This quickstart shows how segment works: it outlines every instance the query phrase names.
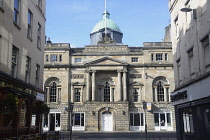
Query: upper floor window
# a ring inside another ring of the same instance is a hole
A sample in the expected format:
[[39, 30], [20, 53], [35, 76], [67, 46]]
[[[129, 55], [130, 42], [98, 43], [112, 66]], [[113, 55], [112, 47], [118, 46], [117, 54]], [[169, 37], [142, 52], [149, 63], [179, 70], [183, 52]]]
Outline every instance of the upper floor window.
[[81, 89], [77, 88], [74, 89], [75, 97], [75, 102], [81, 102]]
[[188, 58], [189, 72], [190, 76], [193, 72], [194, 74], [194, 66], [193, 53], [193, 48], [191, 48], [188, 52]]
[[165, 61], [168, 61], [168, 53], [165, 53]]
[[49, 60], [49, 55], [47, 53], [45, 56], [45, 61], [48, 62]]
[[104, 87], [104, 102], [110, 102], [110, 86], [108, 82], [107, 81]]
[[13, 77], [16, 77], [17, 73], [17, 69], [18, 59], [18, 49], [17, 48], [13, 46], [12, 53], [11, 67], [12, 72], [11, 70], [12, 73], [11, 73]]
[[174, 21], [175, 27], [175, 31], [177, 39], [179, 36], [179, 27], [178, 20], [178, 16], [177, 16]]
[[40, 48], [41, 48], [41, 26], [39, 22], [38, 24], [37, 37], [37, 47]]
[[40, 65], [36, 64], [36, 72], [35, 75], [36, 73], [35, 77], [36, 75], [35, 79], [36, 77], [35, 82], [36, 87], [39, 87], [39, 80], [40, 76], [39, 78], [40, 74]]
[[42, 0], [38, 0], [38, 6], [41, 10], [42, 8]]
[[60, 54], [59, 57], [59, 62], [62, 62], [62, 54]]
[[30, 57], [26, 57], [26, 70], [25, 79], [26, 83], [28, 83], [30, 79], [30, 75], [31, 63], [31, 58]]
[[154, 61], [154, 53], [152, 53], [151, 56], [151, 61]]
[[131, 60], [131, 62], [138, 62], [138, 57], [132, 57]]
[[30, 38], [32, 38], [32, 21], [33, 15], [31, 11], [29, 9], [28, 12], [28, 29], [27, 36]]
[[3, 0], [0, 0], [0, 8], [4, 7], [3, 6]]
[[56, 54], [52, 54], [51, 56], [50, 54], [50, 62], [57, 62], [57, 55]]
[[20, 0], [14, 0], [14, 19], [13, 19], [16, 24], [19, 25], [20, 15]]
[[203, 50], [203, 54], [204, 62], [206, 67], [209, 66], [210, 66], [210, 49], [209, 40], [209, 36], [206, 36], [202, 41]]
[[83, 59], [79, 58], [75, 58], [75, 63], [81, 63], [82, 61], [81, 60]]
[[161, 53], [157, 53], [156, 56], [156, 61], [162, 61], [163, 59], [163, 54]]
[[134, 89], [133, 94], [133, 101], [135, 102], [139, 102], [139, 94], [138, 89]]

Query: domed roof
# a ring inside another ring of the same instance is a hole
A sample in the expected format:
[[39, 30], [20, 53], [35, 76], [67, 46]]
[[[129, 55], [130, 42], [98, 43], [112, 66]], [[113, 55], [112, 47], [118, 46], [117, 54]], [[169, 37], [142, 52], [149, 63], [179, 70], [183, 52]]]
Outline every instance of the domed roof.
[[105, 11], [103, 14], [103, 20], [100, 21], [96, 24], [91, 33], [93, 33], [105, 28], [106, 27], [112, 30], [119, 32], [121, 32], [121, 31], [118, 25], [113, 21], [109, 19], [109, 15], [111, 15], [107, 12], [109, 11]]

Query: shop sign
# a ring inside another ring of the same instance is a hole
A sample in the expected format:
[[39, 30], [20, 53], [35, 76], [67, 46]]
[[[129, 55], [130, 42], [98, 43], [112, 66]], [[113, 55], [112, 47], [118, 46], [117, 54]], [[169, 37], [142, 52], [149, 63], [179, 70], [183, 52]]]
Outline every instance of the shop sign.
[[187, 91], [186, 90], [182, 92], [179, 92], [175, 95], [171, 95], [171, 102], [179, 101], [180, 100], [188, 98], [187, 97]]
[[152, 111], [152, 103], [147, 103], [147, 111]]
[[43, 101], [44, 101], [44, 94], [38, 93], [37, 92], [36, 99], [36, 100]]

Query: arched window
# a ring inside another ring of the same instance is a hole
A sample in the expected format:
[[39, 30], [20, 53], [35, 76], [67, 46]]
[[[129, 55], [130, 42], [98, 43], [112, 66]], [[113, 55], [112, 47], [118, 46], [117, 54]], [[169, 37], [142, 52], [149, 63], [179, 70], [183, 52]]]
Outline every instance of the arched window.
[[50, 102], [56, 102], [57, 94], [57, 86], [55, 82], [53, 82], [50, 87]]
[[164, 102], [164, 91], [163, 84], [160, 80], [157, 85], [157, 94], [158, 102]]
[[104, 87], [104, 102], [110, 102], [110, 86], [108, 82], [107, 81]]
[[153, 85], [152, 89], [153, 87], [153, 102], [168, 102], [170, 101], [169, 98], [170, 97], [169, 90], [170, 85], [168, 81], [165, 77], [161, 76], [160, 76], [158, 77], [157, 77], [154, 79], [152, 85]]

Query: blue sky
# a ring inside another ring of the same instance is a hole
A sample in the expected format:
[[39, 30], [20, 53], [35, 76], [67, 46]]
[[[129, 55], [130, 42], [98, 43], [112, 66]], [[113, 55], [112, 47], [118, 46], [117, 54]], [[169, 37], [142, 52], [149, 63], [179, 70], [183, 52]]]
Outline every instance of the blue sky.
[[[143, 46], [143, 42], [161, 42], [164, 37], [165, 27], [169, 25], [170, 21], [169, 13], [168, 8], [168, 0], [107, 0], [107, 9], [110, 14], [110, 19], [114, 21], [120, 28], [123, 33], [123, 44], [131, 46]], [[95, 25], [102, 19], [102, 14], [104, 11], [104, 0], [47, 0], [47, 11], [46, 18], [47, 16], [46, 27], [46, 36], [51, 38], [52, 43], [70, 43], [72, 47], [83, 47], [90, 44], [90, 33]]]

